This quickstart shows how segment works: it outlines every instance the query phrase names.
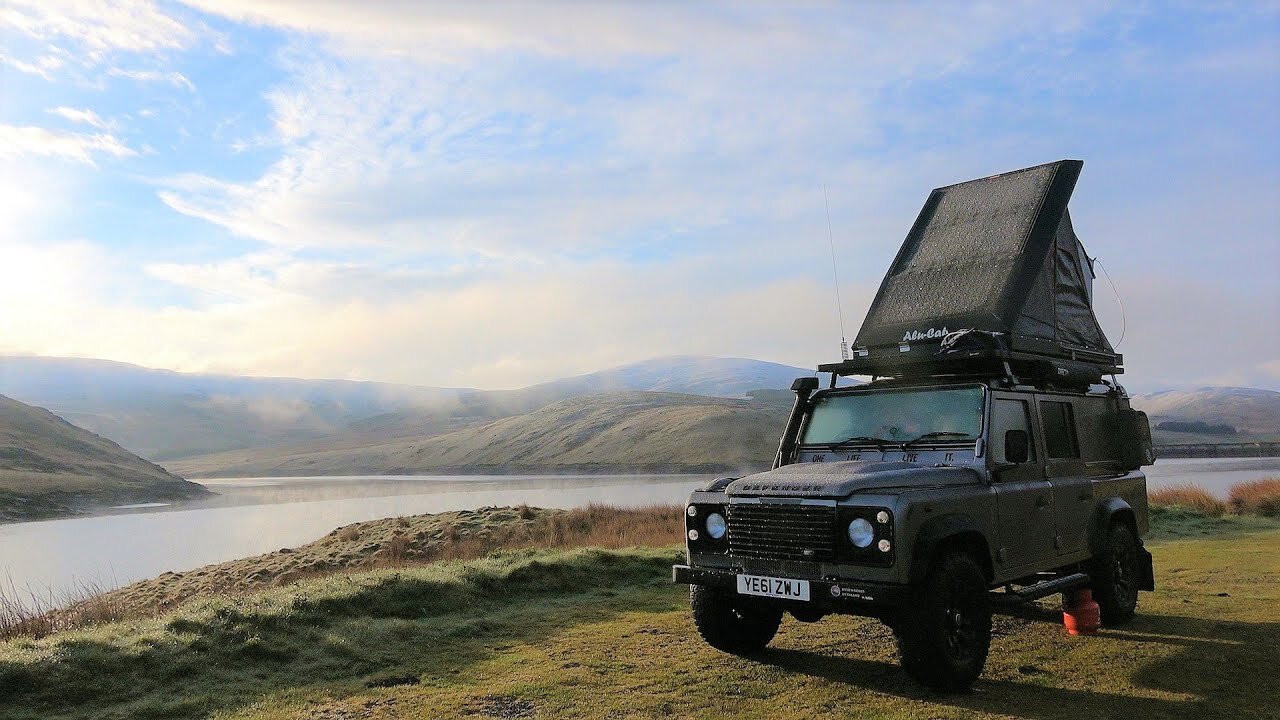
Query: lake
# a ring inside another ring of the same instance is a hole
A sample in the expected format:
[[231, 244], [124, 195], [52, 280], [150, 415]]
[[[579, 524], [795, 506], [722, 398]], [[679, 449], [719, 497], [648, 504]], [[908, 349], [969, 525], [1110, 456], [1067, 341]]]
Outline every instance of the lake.
[[[48, 521], [0, 525], [0, 584], [57, 595], [85, 581], [113, 587], [156, 575], [305, 544], [344, 524], [383, 517], [525, 503], [536, 506], [566, 508], [597, 502], [629, 506], [682, 502], [689, 492], [712, 476], [666, 475], [623, 475], [613, 476], [395, 476], [213, 479], [201, 481], [218, 495], [182, 506], [149, 505], [114, 508], [109, 514]], [[1190, 482], [1224, 497], [1231, 484], [1280, 474], [1280, 458], [1201, 458], [1161, 460], [1147, 471], [1151, 489]]]

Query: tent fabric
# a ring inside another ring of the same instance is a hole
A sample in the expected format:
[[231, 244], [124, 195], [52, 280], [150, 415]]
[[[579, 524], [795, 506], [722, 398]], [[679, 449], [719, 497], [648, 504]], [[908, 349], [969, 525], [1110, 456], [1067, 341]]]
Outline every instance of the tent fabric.
[[935, 189], [926, 202], [885, 277], [854, 343], [860, 347], [876, 347], [906, 342], [939, 341], [946, 333], [964, 329], [1003, 333], [1017, 346], [1019, 337], [1105, 353], [1113, 352], [1092, 311], [1092, 266], [1073, 228], [1066, 208], [1083, 163], [1065, 160]]

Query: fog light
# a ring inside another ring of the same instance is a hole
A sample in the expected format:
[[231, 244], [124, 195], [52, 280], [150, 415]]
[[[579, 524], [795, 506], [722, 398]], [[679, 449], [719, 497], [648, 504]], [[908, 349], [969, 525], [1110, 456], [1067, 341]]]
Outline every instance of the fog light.
[[697, 515], [697, 510], [695, 506], [689, 505], [687, 508], [687, 514], [689, 517], [693, 517]]
[[877, 513], [876, 518], [877, 522], [881, 524], [887, 524], [890, 519], [889, 513], [885, 511], [881, 511]]
[[878, 544], [878, 549], [882, 552], [889, 552], [891, 548], [891, 544], [889, 540], [885, 539], [881, 539]]
[[690, 529], [688, 532], [688, 539], [691, 541], [697, 541], [699, 538], [699, 532], [695, 529]]

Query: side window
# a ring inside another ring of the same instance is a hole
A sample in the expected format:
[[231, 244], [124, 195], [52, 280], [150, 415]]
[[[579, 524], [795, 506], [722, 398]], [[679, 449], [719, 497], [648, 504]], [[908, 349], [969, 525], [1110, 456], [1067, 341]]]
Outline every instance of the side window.
[[1006, 433], [1011, 430], [1020, 430], [1027, 434], [1028, 444], [1027, 462], [1036, 462], [1036, 456], [1033, 437], [1030, 428], [1028, 403], [1022, 400], [1002, 399], [997, 398], [992, 408], [992, 431], [990, 435], [994, 459], [998, 462], [1011, 462], [1006, 451]]
[[1039, 404], [1045, 438], [1047, 454], [1050, 459], [1078, 459], [1080, 455], [1072, 407], [1069, 402], [1043, 401]]

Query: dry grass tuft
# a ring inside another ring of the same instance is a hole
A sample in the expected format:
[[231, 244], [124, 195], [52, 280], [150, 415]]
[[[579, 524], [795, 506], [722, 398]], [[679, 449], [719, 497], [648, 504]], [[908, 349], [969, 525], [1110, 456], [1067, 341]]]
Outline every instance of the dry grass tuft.
[[[50, 589], [39, 591], [31, 589], [19, 591], [10, 579], [7, 584], [0, 585], [0, 640], [22, 637], [40, 638], [65, 629], [118, 620], [127, 614], [124, 604], [110, 595], [102, 585], [90, 582], [81, 583], [72, 590], [64, 593], [56, 593]], [[74, 610], [61, 610], [70, 607]]]
[[1156, 510], [1178, 508], [1208, 517], [1221, 517], [1226, 511], [1226, 504], [1221, 500], [1202, 488], [1193, 484], [1182, 484], [1148, 492], [1149, 507]]
[[1280, 478], [1269, 478], [1256, 481], [1237, 484], [1230, 489], [1228, 502], [1231, 510], [1234, 514], [1254, 514], [1266, 517], [1280, 517]]

